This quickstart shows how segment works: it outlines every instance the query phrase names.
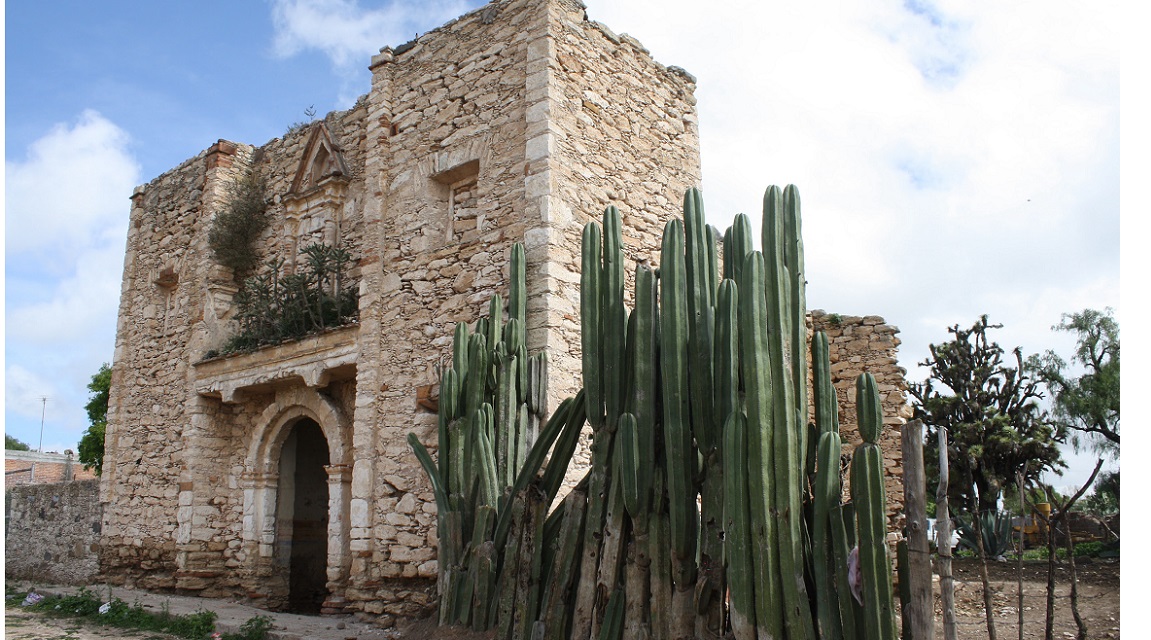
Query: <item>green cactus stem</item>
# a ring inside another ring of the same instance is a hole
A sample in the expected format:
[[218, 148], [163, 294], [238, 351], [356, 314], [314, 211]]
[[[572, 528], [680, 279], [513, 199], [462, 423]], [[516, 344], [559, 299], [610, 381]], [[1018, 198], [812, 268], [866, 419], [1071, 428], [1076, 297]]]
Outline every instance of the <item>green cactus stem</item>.
[[762, 253], [754, 251], [747, 255], [742, 272], [743, 281], [739, 283], [739, 337], [747, 422], [747, 463], [753, 557], [755, 572], [755, 619], [759, 636], [782, 639], [784, 631], [783, 610], [778, 605], [783, 598], [779, 569], [778, 525], [773, 511], [775, 491], [773, 434], [775, 427], [772, 408], [772, 361], [770, 352], [764, 258]]
[[[730, 607], [729, 614], [732, 631], [736, 640], [756, 640], [756, 608], [755, 583], [757, 574], [754, 568], [754, 562], [748, 560], [755, 557], [752, 539], [748, 474], [734, 471], [748, 469], [748, 452], [747, 419], [740, 410], [730, 413], [724, 428], [723, 458], [726, 469], [724, 499], [725, 544], [728, 563], [727, 582], [730, 593]], [[721, 300], [724, 295], [721, 287]]]
[[688, 385], [688, 320], [683, 225], [674, 218], [665, 225], [661, 258], [661, 360], [663, 388], [663, 425], [665, 441], [665, 466], [667, 473], [673, 577], [678, 591], [694, 586], [696, 573], [695, 552], [698, 527], [698, 514], [693, 479], [697, 463], [692, 441], [689, 404], [690, 392]]
[[876, 381], [870, 373], [863, 373], [856, 380], [856, 400], [859, 428], [864, 442], [855, 448], [851, 468], [851, 492], [856, 515], [863, 598], [863, 637], [869, 640], [893, 640], [897, 637], [895, 628], [891, 562], [886, 542], [886, 511], [882, 453], [877, 443], [882, 427], [882, 410]]

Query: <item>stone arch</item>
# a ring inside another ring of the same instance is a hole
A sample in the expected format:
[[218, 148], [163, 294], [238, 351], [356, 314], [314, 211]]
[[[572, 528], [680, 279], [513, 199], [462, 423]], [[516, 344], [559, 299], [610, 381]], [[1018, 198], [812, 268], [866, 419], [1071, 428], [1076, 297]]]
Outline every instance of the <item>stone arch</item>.
[[243, 537], [252, 574], [259, 583], [251, 585], [255, 590], [273, 595], [287, 588], [277, 582], [277, 563], [284, 559], [276, 557], [279, 467], [284, 444], [296, 423], [303, 419], [309, 419], [319, 425], [329, 449], [329, 463], [326, 467], [328, 487], [328, 528], [327, 573], [329, 598], [324, 610], [341, 608], [350, 570], [349, 523], [351, 471], [351, 420], [334, 400], [312, 388], [301, 385], [279, 390], [274, 400], [257, 419], [245, 460]]
[[262, 413], [258, 419], [245, 463], [245, 469], [250, 472], [261, 473], [275, 473], [275, 463], [292, 424], [300, 418], [307, 417], [319, 423], [328, 442], [332, 465], [351, 465], [350, 421], [341, 408], [330, 398], [321, 394], [314, 389], [300, 386], [277, 392], [275, 399]]

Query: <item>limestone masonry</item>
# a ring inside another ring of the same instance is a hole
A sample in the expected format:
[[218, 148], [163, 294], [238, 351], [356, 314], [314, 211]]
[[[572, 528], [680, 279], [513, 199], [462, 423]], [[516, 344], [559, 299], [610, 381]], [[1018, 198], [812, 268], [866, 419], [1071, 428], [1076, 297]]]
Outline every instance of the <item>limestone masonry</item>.
[[5, 578], [34, 580], [39, 584], [92, 584], [98, 572], [98, 554], [101, 532], [101, 516], [97, 481], [93, 479], [79, 481], [29, 484], [5, 488]]
[[[613, 203], [622, 209], [628, 259], [658, 259], [663, 224], [680, 213], [682, 192], [701, 181], [694, 78], [681, 69], [660, 65], [636, 40], [588, 20], [579, 0], [496, 0], [408, 43], [371, 58], [372, 88], [348, 111], [336, 112], [258, 147], [223, 140], [133, 192], [100, 498], [103, 508], [100, 571], [112, 583], [220, 597], [245, 597], [266, 608], [355, 612], [386, 624], [396, 616], [416, 613], [435, 598], [436, 512], [432, 492], [405, 439], [410, 431], [432, 447], [436, 430], [437, 365], [448, 361], [454, 323], [480, 318], [494, 292], [506, 293], [506, 267], [511, 244], [524, 242], [528, 261], [528, 348], [549, 353], [550, 407], [579, 390], [579, 246], [582, 227]], [[235, 179], [250, 170], [266, 180], [271, 224], [259, 241], [260, 259], [281, 258], [291, 271], [306, 245], [319, 240], [349, 250], [359, 293], [358, 323], [246, 354], [218, 357], [215, 353], [234, 331], [236, 276], [212, 260], [207, 234]], [[889, 473], [899, 474], [898, 432], [906, 389], [896, 359], [897, 331], [878, 318], [837, 318], [816, 313], [812, 323], [831, 332], [833, 369], [840, 379], [845, 441], [850, 442], [854, 411], [847, 391], [858, 372], [871, 370], [887, 396]]]

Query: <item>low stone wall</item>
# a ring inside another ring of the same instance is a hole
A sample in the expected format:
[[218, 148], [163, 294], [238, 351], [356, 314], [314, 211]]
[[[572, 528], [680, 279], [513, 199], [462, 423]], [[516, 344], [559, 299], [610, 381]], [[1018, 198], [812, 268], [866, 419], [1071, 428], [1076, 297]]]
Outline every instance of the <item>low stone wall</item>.
[[9, 579], [33, 580], [44, 584], [90, 584], [98, 573], [98, 557], [102, 510], [98, 496], [99, 484], [95, 479], [77, 482], [15, 486], [5, 491], [5, 576]]

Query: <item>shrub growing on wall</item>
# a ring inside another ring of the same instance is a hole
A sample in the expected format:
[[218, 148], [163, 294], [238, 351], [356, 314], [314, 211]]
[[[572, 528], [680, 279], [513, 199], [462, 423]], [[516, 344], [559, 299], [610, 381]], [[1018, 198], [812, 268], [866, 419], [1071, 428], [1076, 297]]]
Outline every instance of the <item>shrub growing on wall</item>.
[[251, 350], [300, 338], [306, 335], [355, 322], [358, 317], [358, 286], [345, 275], [351, 258], [347, 250], [322, 244], [312, 244], [301, 250], [301, 263], [291, 273], [286, 269], [284, 259], [269, 261], [263, 274], [247, 278], [236, 296], [238, 332], [218, 351], [209, 352], [209, 357]]
[[225, 207], [215, 218], [209, 233], [209, 245], [214, 259], [220, 264], [232, 269], [238, 280], [258, 264], [259, 256], [255, 246], [256, 240], [269, 223], [266, 213], [267, 205], [265, 198], [265, 181], [252, 170], [235, 179], [229, 187], [229, 196]]

